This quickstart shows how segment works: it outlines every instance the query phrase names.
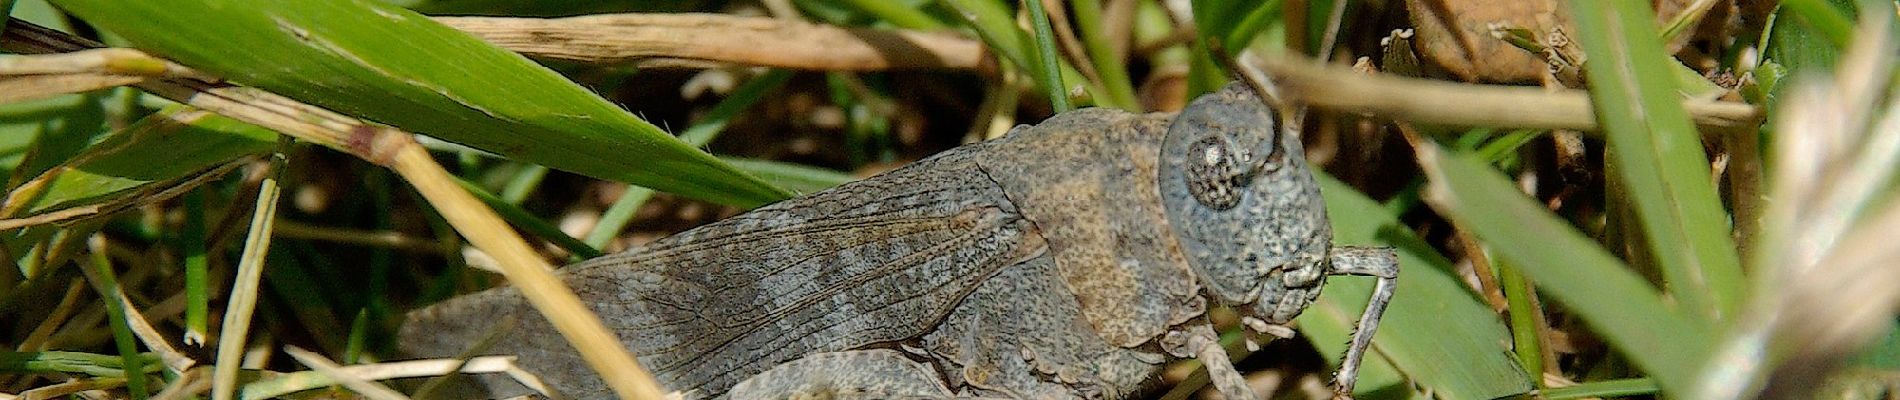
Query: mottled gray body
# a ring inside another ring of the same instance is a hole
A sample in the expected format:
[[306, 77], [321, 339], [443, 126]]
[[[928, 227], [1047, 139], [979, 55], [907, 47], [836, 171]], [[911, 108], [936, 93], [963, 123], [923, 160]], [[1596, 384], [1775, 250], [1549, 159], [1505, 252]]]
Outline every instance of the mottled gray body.
[[[560, 274], [665, 386], [687, 398], [782, 398], [800, 394], [868, 398], [1121, 398], [1135, 390], [1169, 357], [1203, 357], [1228, 396], [1246, 397], [1203, 317], [1207, 298], [1239, 307], [1249, 315], [1249, 327], [1277, 332], [1316, 296], [1329, 266], [1330, 235], [1315, 185], [1291, 135], [1275, 135], [1271, 116], [1243, 86], [1199, 99], [1179, 117], [1092, 109], [1064, 113], [1033, 127], [1020, 127], [1002, 139], [957, 148], [882, 175], [762, 208], [634, 249], [565, 268]], [[519, 354], [521, 363], [570, 397], [603, 399], [611, 394], [565, 342], [508, 287], [454, 299], [412, 314], [399, 345], [413, 356], [458, 356], [510, 317], [516, 321], [485, 354]], [[1396, 274], [1388, 252], [1332, 251], [1357, 273]], [[492, 376], [483, 380], [492, 395], [519, 394], [524, 389]]]

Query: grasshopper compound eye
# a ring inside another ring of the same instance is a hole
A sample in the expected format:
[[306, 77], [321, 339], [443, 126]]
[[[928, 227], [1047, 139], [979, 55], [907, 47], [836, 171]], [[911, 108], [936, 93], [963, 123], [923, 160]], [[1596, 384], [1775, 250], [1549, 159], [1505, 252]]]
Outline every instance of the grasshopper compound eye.
[[1283, 267], [1301, 267], [1323, 259], [1331, 236], [1318, 186], [1304, 164], [1297, 138], [1280, 132], [1280, 125], [1271, 111], [1244, 86], [1234, 85], [1220, 92], [1204, 96], [1186, 107], [1172, 122], [1162, 144], [1158, 181], [1164, 207], [1174, 235], [1201, 283], [1218, 302], [1235, 306], [1261, 300], [1262, 291], [1285, 292], [1285, 283], [1277, 276]]
[[[1250, 329], [1279, 337], [1291, 334], [1286, 325], [1316, 300], [1327, 275], [1369, 275], [1379, 278], [1373, 297], [1360, 320], [1335, 381], [1336, 393], [1349, 396], [1355, 383], [1358, 365], [1368, 349], [1383, 311], [1396, 289], [1397, 258], [1389, 248], [1332, 247], [1331, 232], [1318, 184], [1307, 166], [1298, 140], [1246, 85], [1231, 85], [1223, 91], [1198, 98], [1175, 117], [1162, 141], [1158, 184], [1170, 228], [1208, 298], [1239, 310]], [[1220, 360], [1224, 355], [1210, 353], [1209, 357]]]

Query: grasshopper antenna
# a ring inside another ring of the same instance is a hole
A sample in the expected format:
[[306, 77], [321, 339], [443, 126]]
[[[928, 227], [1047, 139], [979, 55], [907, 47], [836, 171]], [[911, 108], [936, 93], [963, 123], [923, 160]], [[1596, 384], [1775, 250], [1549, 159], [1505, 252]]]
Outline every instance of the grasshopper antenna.
[[1346, 354], [1334, 378], [1335, 399], [1349, 399], [1356, 383], [1359, 366], [1369, 348], [1382, 316], [1396, 290], [1396, 280], [1400, 269], [1394, 249], [1382, 247], [1347, 247], [1332, 248], [1325, 275], [1355, 275], [1376, 277], [1377, 281], [1372, 296], [1355, 329]]

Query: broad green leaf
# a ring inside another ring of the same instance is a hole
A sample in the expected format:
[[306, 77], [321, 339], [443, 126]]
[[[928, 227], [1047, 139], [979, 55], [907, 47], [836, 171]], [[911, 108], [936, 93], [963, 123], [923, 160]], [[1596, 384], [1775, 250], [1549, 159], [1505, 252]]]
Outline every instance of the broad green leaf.
[[1832, 73], [1842, 52], [1846, 47], [1853, 28], [1850, 15], [1854, 12], [1855, 0], [1791, 0], [1778, 10], [1768, 33], [1765, 53], [1768, 58], [1781, 65], [1793, 74], [1808, 73]]
[[[1444, 399], [1490, 399], [1524, 393], [1532, 389], [1530, 379], [1509, 356], [1510, 335], [1495, 313], [1462, 283], [1451, 263], [1374, 201], [1329, 176], [1320, 175], [1336, 244], [1370, 244], [1396, 247], [1402, 267], [1395, 296], [1384, 316], [1373, 346], [1377, 349], [1365, 360], [1359, 398], [1391, 398], [1385, 394], [1393, 384], [1405, 383], [1400, 377], [1411, 378], [1412, 383]], [[1333, 364], [1344, 351], [1350, 332], [1367, 303], [1375, 280], [1369, 277], [1330, 277], [1319, 301], [1300, 316], [1298, 326]], [[1388, 376], [1381, 369], [1400, 374]]]
[[1735, 244], [1730, 235], [1729, 218], [1711, 181], [1709, 163], [1698, 132], [1682, 108], [1670, 58], [1664, 53], [1647, 0], [1615, 0], [1602, 2], [1571, 2], [1581, 44], [1591, 59], [1587, 68], [1592, 102], [1610, 147], [1611, 157], [1628, 192], [1669, 294], [1693, 315], [1709, 322], [1733, 316], [1738, 310], [1746, 289]]
[[1693, 382], [1694, 374], [1710, 350], [1712, 328], [1686, 315], [1664, 299], [1651, 286], [1596, 243], [1516, 189], [1512, 182], [1483, 162], [1466, 155], [1450, 153], [1430, 143], [1419, 150], [1419, 159], [1430, 180], [1426, 196], [1437, 211], [1483, 242], [1492, 250], [1497, 258], [1515, 265], [1545, 294], [1570, 310], [1626, 357], [1655, 378], [1663, 388], [1683, 394]]
[[87, 149], [59, 170], [40, 197], [24, 210], [29, 215], [50, 210], [112, 201], [120, 194], [163, 186], [170, 182], [244, 156], [268, 151], [275, 146], [276, 134], [262, 128], [200, 111], [188, 111], [180, 106], [151, 115]]
[[604, 179], [624, 181], [697, 198], [741, 206], [754, 206], [785, 198], [790, 194], [731, 168], [540, 65], [412, 12], [379, 2], [311, 0], [299, 1], [197, 0], [130, 2], [110, 0], [55, 0], [58, 5], [100, 27], [123, 36], [138, 47], [243, 84], [251, 85], [330, 109], [522, 160]]
[[105, 132], [105, 111], [97, 94], [86, 94], [74, 97], [67, 107], [56, 107], [56, 112], [27, 130], [30, 134], [31, 142], [25, 147], [8, 187], [17, 188], [26, 179], [40, 174], [72, 158]]
[[0, 168], [12, 169], [19, 165], [24, 158], [27, 151], [40, 132], [50, 127], [62, 124], [76, 116], [83, 115], [82, 109], [93, 106], [95, 99], [80, 95], [66, 95], [18, 103], [0, 105]]

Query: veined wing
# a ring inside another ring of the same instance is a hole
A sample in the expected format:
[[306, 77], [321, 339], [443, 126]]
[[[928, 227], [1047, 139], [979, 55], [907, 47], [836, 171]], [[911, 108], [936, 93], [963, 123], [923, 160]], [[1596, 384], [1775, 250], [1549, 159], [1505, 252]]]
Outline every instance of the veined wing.
[[[709, 397], [762, 370], [812, 352], [841, 350], [917, 337], [936, 325], [973, 288], [999, 270], [1040, 254], [1044, 247], [1039, 235], [1005, 198], [993, 180], [968, 159], [984, 145], [952, 151], [881, 176], [774, 205], [661, 240], [640, 249], [592, 260], [563, 271], [563, 276], [668, 388]], [[522, 355], [522, 362], [571, 395], [582, 397], [605, 389], [539, 316], [522, 316], [523, 324], [488, 353]], [[482, 315], [504, 305], [516, 313], [531, 315], [515, 293], [505, 290], [453, 301], [417, 314], [404, 337], [434, 327], [494, 319]], [[437, 340], [424, 346], [454, 345]]]

